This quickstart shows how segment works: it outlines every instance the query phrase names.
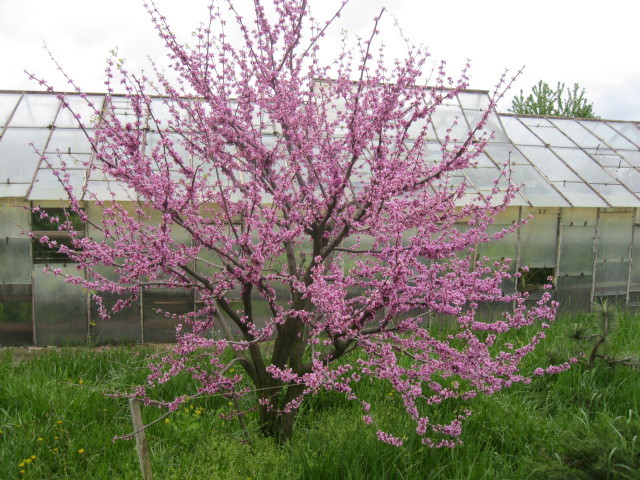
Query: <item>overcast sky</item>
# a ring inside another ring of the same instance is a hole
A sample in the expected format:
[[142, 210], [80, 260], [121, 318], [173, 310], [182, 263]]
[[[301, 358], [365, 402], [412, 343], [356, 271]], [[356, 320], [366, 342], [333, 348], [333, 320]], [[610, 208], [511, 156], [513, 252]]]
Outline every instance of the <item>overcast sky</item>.
[[[587, 1], [583, 0], [538, 0], [534, 2], [518, 0], [460, 0], [449, 2], [425, 0], [352, 0], [333, 32], [337, 35], [344, 28], [351, 34], [367, 35], [373, 18], [384, 5], [390, 13], [381, 29], [391, 57], [396, 50], [401, 55], [401, 44], [395, 35], [394, 18], [411, 41], [428, 46], [435, 60], [446, 59], [454, 75], [468, 58], [472, 60], [471, 88], [491, 90], [505, 68], [513, 72], [525, 65], [525, 70], [500, 108], [504, 112], [511, 106], [510, 97], [523, 89], [526, 93], [540, 78], [553, 85], [559, 80], [570, 86], [576, 82], [586, 89], [589, 100], [593, 102], [596, 114], [607, 119], [640, 120], [640, 58], [637, 54], [640, 3], [636, 0]], [[68, 91], [68, 86], [60, 79], [42, 46], [45, 42], [66, 71], [85, 91], [103, 92], [105, 58], [115, 46], [131, 71], [148, 68], [147, 56], [163, 59], [164, 53], [140, 0], [0, 0], [0, 50], [3, 56], [0, 71], [0, 89], [34, 90], [39, 88], [23, 73], [25, 69], [52, 80], [56, 88]], [[189, 42], [191, 33], [206, 13], [206, 0], [157, 0], [158, 5], [183, 39]], [[317, 18], [324, 19], [337, 4], [338, 0], [310, 0]], [[234, 0], [238, 5], [251, 4], [251, 0]]]

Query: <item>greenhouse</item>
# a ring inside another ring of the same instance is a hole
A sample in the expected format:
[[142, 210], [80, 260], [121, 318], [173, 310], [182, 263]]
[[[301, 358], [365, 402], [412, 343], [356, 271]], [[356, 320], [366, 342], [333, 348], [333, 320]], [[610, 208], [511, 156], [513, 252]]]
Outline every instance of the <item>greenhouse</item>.
[[[548, 277], [553, 278], [553, 292], [564, 312], [589, 311], [594, 300], [608, 298], [629, 309], [640, 305], [640, 122], [531, 117], [492, 112], [486, 130], [496, 132], [475, 167], [460, 172], [457, 182], [466, 182], [469, 194], [490, 193], [503, 165], [510, 161], [513, 184], [524, 184], [509, 207], [497, 217], [492, 229], [498, 231], [525, 217], [534, 216], [522, 228], [498, 241], [480, 245], [477, 254], [496, 259], [513, 258], [511, 270], [524, 272], [518, 283], [504, 284], [505, 291], [530, 291], [534, 297]], [[49, 345], [120, 342], [161, 342], [174, 340], [177, 321], [158, 313], [158, 309], [178, 314], [193, 311], [195, 299], [187, 292], [145, 290], [137, 307], [124, 310], [109, 320], [100, 320], [89, 293], [43, 271], [44, 264], [56, 263], [56, 267], [75, 275], [85, 275], [61, 256], [23, 234], [33, 230], [35, 239], [43, 235], [65, 242], [65, 232], [49, 231], [28, 208], [36, 205], [55, 213], [65, 207], [66, 194], [54, 171], [64, 163], [75, 191], [80, 191], [89, 220], [102, 217], [92, 200], [111, 200], [112, 195], [126, 206], [135, 195], [124, 186], [85, 169], [82, 161], [91, 160], [91, 149], [85, 134], [55, 93], [0, 91], [0, 276], [0, 345]], [[437, 157], [448, 128], [453, 136], [466, 136], [490, 102], [486, 91], [465, 91], [435, 111], [429, 128], [430, 154]], [[68, 94], [67, 101], [86, 118], [90, 117], [84, 98]], [[125, 119], [131, 109], [125, 97], [113, 96], [110, 101]], [[278, 132], [263, 129], [264, 142], [274, 141]], [[79, 225], [85, 235], [93, 237], [99, 234], [88, 225]], [[146, 145], [157, 143], [158, 133], [147, 132]], [[163, 115], [164, 101], [153, 99], [159, 115]], [[94, 104], [106, 101], [104, 95], [89, 95]], [[49, 157], [49, 163], [40, 160], [42, 153]]]

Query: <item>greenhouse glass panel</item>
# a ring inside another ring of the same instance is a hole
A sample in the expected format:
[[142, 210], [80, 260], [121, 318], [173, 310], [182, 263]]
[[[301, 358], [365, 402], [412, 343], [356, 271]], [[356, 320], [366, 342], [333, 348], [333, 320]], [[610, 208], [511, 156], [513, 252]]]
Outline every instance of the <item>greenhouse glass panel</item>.
[[0, 239], [3, 237], [15, 237], [22, 238], [22, 233], [23, 229], [29, 229], [30, 225], [31, 212], [27, 208], [22, 208], [30, 206], [26, 202], [15, 205], [13, 201], [9, 201], [10, 205], [4, 204], [0, 204]]
[[596, 265], [594, 294], [596, 296], [619, 295], [626, 295], [629, 270], [629, 261], [622, 261], [620, 262], [608, 262], [602, 263], [598, 262]]
[[0, 94], [0, 129], [7, 124], [11, 115], [12, 114], [21, 95], [19, 94]]
[[105, 181], [89, 180], [86, 185], [87, 185], [86, 193], [84, 195], [83, 200], [105, 200], [128, 201], [136, 201], [137, 197], [135, 190], [118, 181]]
[[521, 151], [529, 160], [535, 166], [550, 180], [555, 181], [572, 181], [576, 182], [581, 180], [547, 147], [524, 146], [519, 147]]
[[9, 125], [12, 127], [47, 127], [52, 126], [57, 113], [60, 101], [55, 95], [41, 94], [26, 94], [23, 98], [13, 116]]
[[640, 168], [640, 150], [619, 150], [616, 152], [634, 167], [636, 168]]
[[[509, 138], [506, 133], [496, 113], [492, 112], [489, 116], [483, 129], [478, 132], [475, 136], [479, 136], [483, 133], [489, 135], [493, 134], [492, 142], [509, 142]], [[465, 110], [464, 112], [471, 130], [475, 129], [477, 124], [481, 119], [484, 113], [484, 112], [472, 110]]]
[[568, 205], [567, 201], [563, 199], [559, 193], [530, 165], [514, 165], [512, 172], [512, 182], [516, 185], [524, 185], [520, 191], [534, 206], [563, 206]]
[[575, 148], [576, 145], [566, 136], [548, 121], [548, 126], [547, 124], [539, 126], [533, 125], [529, 125], [529, 128], [547, 145], [555, 147], [571, 147]]
[[557, 299], [560, 304], [560, 311], [564, 313], [568, 313], [589, 312], [591, 308], [591, 298], [592, 276], [591, 273], [589, 275], [579, 276], [558, 276], [556, 283], [556, 291]]
[[[111, 314], [108, 319], [101, 319], [99, 313], [97, 303], [92, 299], [91, 304], [91, 337], [92, 341], [98, 344], [129, 343], [142, 343], [142, 325], [139, 300], [132, 305], [116, 313]], [[117, 300], [127, 297], [107, 292], [101, 292], [100, 295], [107, 312], [111, 311]]]
[[592, 157], [601, 165], [605, 167], [614, 167], [618, 168], [625, 167], [630, 167], [631, 165], [627, 162], [619, 155], [615, 151], [604, 148], [598, 149], [585, 149], [586, 152]]
[[560, 235], [561, 237], [558, 275], [591, 275], [593, 270], [594, 258], [594, 239], [596, 234], [596, 230], [594, 226], [586, 226], [572, 225], [574, 226], [561, 225]]
[[578, 145], [582, 148], [597, 148], [603, 146], [601, 140], [596, 137], [579, 123], [575, 120], [569, 119], [549, 119], [552, 123]]
[[[57, 152], [70, 154], [73, 153], [92, 153], [91, 143], [82, 129], [68, 129], [56, 128], [53, 132], [46, 149], [46, 152]], [[91, 138], [96, 131], [95, 130], [88, 129], [87, 132]]]
[[580, 120], [581, 124], [587, 128], [595, 135], [610, 147], [617, 149], [633, 149], [637, 147], [619, 134], [619, 133], [604, 122]]
[[426, 128], [426, 132], [425, 132], [427, 140], [436, 140], [435, 130], [429, 118], [425, 118], [423, 119], [419, 119], [413, 122], [409, 127], [407, 131], [408, 138], [414, 140], [422, 133], [422, 130]]
[[605, 212], [601, 212], [599, 220], [598, 230], [597, 261], [602, 262], [618, 262], [628, 260], [631, 246], [633, 225], [634, 220], [632, 212], [623, 212], [617, 213]]
[[[491, 168], [495, 169], [496, 168], [496, 164], [484, 153], [480, 153], [476, 158], [474, 161], [477, 162], [477, 167], [480, 168]], [[501, 166], [497, 167], [500, 168]]]
[[556, 263], [557, 223], [558, 218], [557, 214], [537, 214], [520, 228], [520, 243], [521, 247], [520, 256], [520, 264], [532, 267], [549, 267], [555, 269]]
[[616, 178], [625, 185], [633, 192], [640, 192], [640, 172], [635, 168], [609, 168], [609, 170], [613, 175]]
[[494, 185], [494, 180], [498, 178], [501, 172], [495, 167], [493, 168], [469, 168], [464, 170], [464, 172], [477, 188], [481, 190], [492, 189]]
[[513, 144], [490, 143], [485, 147], [484, 152], [489, 155], [498, 166], [500, 166], [508, 162], [512, 165], [530, 165], [530, 163]]
[[176, 337], [176, 326], [184, 321], [169, 317], [164, 313], [182, 315], [193, 311], [194, 307], [192, 293], [180, 290], [172, 289], [155, 289], [143, 291], [143, 332], [144, 342], [158, 343], [175, 341]]
[[[22, 128], [16, 129], [12, 128], [8, 128], [0, 141], [0, 183], [31, 183], [40, 159], [34, 148], [39, 152], [42, 152], [49, 133], [49, 129], [40, 129]], [[35, 146], [30, 146], [31, 142]]]
[[89, 172], [86, 169], [85, 165], [89, 165], [91, 160], [91, 154], [60, 154], [50, 153], [46, 155], [46, 161], [41, 166], [41, 168], [62, 169], [63, 167], [69, 170], [82, 170], [87, 176]]
[[607, 125], [614, 129], [625, 137], [630, 141], [637, 147], [640, 148], [640, 129], [637, 124], [626, 122], [607, 122]]
[[559, 182], [553, 182], [554, 186], [569, 200], [574, 207], [604, 207], [608, 206], [606, 202], [595, 193], [587, 184], [580, 182], [568, 182], [563, 181]]
[[32, 299], [32, 288], [31, 284], [10, 284], [0, 283], [0, 346], [20, 346], [33, 345]]
[[[67, 283], [62, 276], [55, 276], [40, 269], [34, 269], [34, 299], [35, 337], [37, 346], [85, 344], [87, 340], [88, 324], [86, 293], [81, 286]], [[60, 268], [63, 274], [78, 276], [79, 272], [72, 264], [58, 264], [55, 268]]]
[[4, 183], [0, 183], [0, 198], [16, 197], [17, 198], [24, 197], [27, 193], [30, 187], [30, 183], [24, 183], [20, 184], [16, 183], [8, 184]]
[[451, 140], [466, 140], [469, 134], [469, 127], [466, 122], [461, 109], [453, 106], [442, 106], [437, 109], [432, 116], [432, 120], [437, 135], [440, 141], [444, 141], [448, 129], [452, 129], [449, 135]]
[[624, 186], [620, 185], [594, 184], [591, 186], [605, 198], [610, 205], [621, 207], [631, 207], [640, 206], [640, 200], [630, 192]]
[[515, 144], [522, 145], [537, 145], [541, 146], [545, 144], [529, 131], [520, 121], [516, 116], [503, 116], [501, 118], [503, 124], [506, 132], [509, 137]]
[[[28, 200], [66, 200], [68, 196], [67, 192], [58, 178], [51, 169], [38, 169]], [[73, 189], [74, 195], [80, 196], [85, 177], [85, 170], [68, 170], [63, 174], [69, 176], [69, 184]]]
[[464, 109], [482, 110], [486, 110], [489, 106], [489, 98], [487, 93], [463, 92], [459, 92], [458, 97], [460, 103]]
[[[598, 212], [596, 208], [563, 208], [561, 211], [561, 217], [560, 221], [562, 226], [596, 226], [598, 216]], [[595, 233], [591, 236], [594, 237]]]
[[589, 156], [579, 149], [575, 148], [565, 148], [557, 147], [552, 150], [582, 178], [587, 182], [604, 183], [610, 183], [614, 181], [613, 177]]
[[[23, 237], [15, 238], [5, 237], [0, 239], [0, 283], [17, 284], [31, 284], [31, 274], [32, 270], [31, 255], [31, 239]], [[24, 228], [29, 228], [27, 223]], [[3, 236], [6, 233], [2, 232]]]
[[[104, 97], [95, 95], [88, 96], [84, 99], [77, 95], [66, 95], [65, 100], [69, 105], [73, 112], [63, 106], [61, 107], [55, 122], [56, 127], [63, 128], [77, 128], [79, 120], [86, 126], [92, 127], [97, 125], [99, 119], [99, 115], [96, 111], [101, 113], [104, 101]], [[80, 119], [75, 118], [74, 115], [79, 115]], [[88, 102], [93, 104], [93, 108]]]

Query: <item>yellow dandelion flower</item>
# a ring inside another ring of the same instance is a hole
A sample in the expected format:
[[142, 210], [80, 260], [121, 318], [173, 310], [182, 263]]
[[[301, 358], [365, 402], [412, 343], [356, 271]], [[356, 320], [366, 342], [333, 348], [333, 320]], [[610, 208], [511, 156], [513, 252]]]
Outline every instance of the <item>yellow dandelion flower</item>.
[[233, 402], [228, 402], [228, 405], [231, 406], [233, 405]]
[[77, 382], [81, 385], [85, 382], [83, 380], [79, 380], [79, 382]]
[[58, 420], [57, 423], [57, 424], [61, 424], [64, 422], [62, 420]]
[[58, 448], [54, 448], [53, 450], [54, 452], [58, 452]]
[[81, 448], [82, 449], [78, 449], [78, 453], [81, 454], [83, 454], [85, 451], [85, 449]]
[[4, 433], [1, 429], [0, 432], [0, 434], [3, 434]]
[[58, 440], [60, 438], [58, 436], [54, 436], [54, 440]]
[[25, 462], [24, 461], [22, 462], [17, 466], [19, 467], [23, 467], [25, 466]]
[[164, 423], [169, 423], [170, 421], [169, 417], [168, 419], [167, 417], [164, 421]]
[[37, 458], [36, 455], [32, 455], [30, 458], [32, 459], [30, 460], [35, 460]]
[[33, 461], [29, 458], [30, 459], [26, 459], [24, 462], [24, 463], [29, 464]]
[[184, 410], [185, 412], [189, 412], [189, 408], [184, 408]]
[[27, 472], [23, 469], [22, 469], [18, 472], [21, 474], [23, 474]]
[[38, 442], [42, 442], [44, 440], [42, 439], [44, 438], [41, 437], [37, 438], [37, 440]]

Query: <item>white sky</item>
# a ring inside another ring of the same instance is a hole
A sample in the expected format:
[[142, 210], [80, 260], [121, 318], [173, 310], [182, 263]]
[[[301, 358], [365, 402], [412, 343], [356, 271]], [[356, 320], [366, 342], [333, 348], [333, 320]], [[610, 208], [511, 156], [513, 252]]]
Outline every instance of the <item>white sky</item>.
[[[506, 111], [511, 105], [510, 97], [523, 89], [526, 93], [540, 78], [553, 85], [559, 80], [570, 86], [577, 81], [584, 88], [598, 115], [610, 119], [640, 120], [640, 58], [637, 54], [640, 2], [636, 0], [535, 0], [459, 0], [450, 2], [425, 0], [352, 0], [333, 32], [337, 35], [342, 27], [352, 34], [368, 35], [372, 20], [384, 5], [391, 14], [381, 28], [389, 57], [403, 53], [392, 22], [395, 16], [406, 37], [429, 48], [435, 60], [446, 59], [453, 77], [468, 58], [472, 61], [471, 88], [491, 90], [504, 69], [514, 72], [525, 65], [525, 71], [501, 105], [501, 110]], [[86, 91], [103, 92], [105, 58], [115, 46], [131, 71], [148, 68], [147, 56], [163, 60], [164, 53], [140, 0], [0, 0], [0, 89], [35, 90], [39, 87], [26, 77], [25, 69], [51, 80], [57, 89], [68, 90], [68, 86], [60, 78], [42, 46], [44, 41], [66, 71]], [[206, 13], [206, 0], [156, 0], [182, 40], [190, 41], [190, 34]], [[317, 18], [326, 19], [339, 0], [310, 0]], [[234, 0], [239, 6], [252, 4], [251, 0]]]

